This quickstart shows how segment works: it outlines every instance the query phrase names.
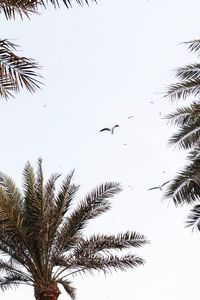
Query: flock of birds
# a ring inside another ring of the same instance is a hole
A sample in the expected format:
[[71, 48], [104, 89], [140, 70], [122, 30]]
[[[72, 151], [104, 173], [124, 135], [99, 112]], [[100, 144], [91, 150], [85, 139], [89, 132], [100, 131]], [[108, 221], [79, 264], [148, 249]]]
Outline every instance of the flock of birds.
[[[117, 124], [111, 127], [105, 127], [99, 130], [99, 132], [103, 132], [108, 131], [113, 135], [116, 128], [117, 128], [120, 126]], [[170, 182], [170, 180], [169, 180], [165, 182], [160, 185], [149, 188], [148, 190], [152, 190], [159, 189], [161, 191], [162, 191], [164, 186]], [[133, 118], [132, 114], [131, 116], [128, 116], [127, 119], [129, 119]], [[132, 189], [130, 190], [133, 190], [133, 186], [129, 186], [128, 187]], [[123, 143], [123, 145], [128, 145], [125, 143]], [[154, 103], [152, 100], [150, 103]], [[161, 115], [161, 113], [158, 114]]]
[[[113, 135], [115, 131], [116, 128], [121, 127], [117, 124], [116, 124], [111, 127], [105, 127], [99, 130], [99, 132], [103, 132], [108, 131]], [[169, 180], [165, 182], [160, 185], [149, 188], [148, 190], [152, 190], [159, 189], [161, 191], [162, 191], [164, 186], [170, 182], [170, 180]], [[131, 119], [135, 116], [131, 115], [127, 117], [127, 119]], [[132, 189], [133, 191], [134, 187], [129, 185], [128, 187]], [[43, 108], [47, 107], [46, 103], [44, 106], [43, 104]], [[153, 101], [148, 102], [152, 104], [155, 102]], [[123, 145], [128, 145], [125, 143], [123, 143]], [[161, 112], [158, 114], [161, 115]]]

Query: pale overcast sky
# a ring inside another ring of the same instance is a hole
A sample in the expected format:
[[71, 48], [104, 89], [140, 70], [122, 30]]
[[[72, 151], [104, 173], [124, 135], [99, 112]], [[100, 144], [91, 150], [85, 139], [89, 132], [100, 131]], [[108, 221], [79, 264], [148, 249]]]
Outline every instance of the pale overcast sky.
[[[113, 210], [89, 224], [87, 233], [115, 233], [131, 230], [145, 234], [152, 243], [134, 252], [145, 258], [146, 262], [144, 266], [124, 272], [118, 272], [106, 277], [101, 275], [71, 278], [77, 288], [77, 300], [119, 300], [123, 299], [146, 300], [199, 300], [200, 252], [200, 234], [184, 228], [184, 221], [189, 208], [176, 209], [169, 201], [162, 201], [162, 193], [158, 190], [147, 191], [147, 189], [170, 179], [184, 163], [185, 154], [167, 146], [167, 141], [173, 130], [161, 117], [176, 108], [162, 97], [167, 84], [174, 82], [173, 68], [197, 61], [196, 56], [191, 54], [180, 42], [200, 38], [200, 0], [124, 0], [101, 0], [98, 5], [81, 8], [76, 5], [68, 11], [61, 5], [61, 10], [55, 10], [51, 7], [38, 16], [34, 16], [29, 20], [6, 21], [1, 14], [1, 38], [7, 38], [20, 45], [20, 54], [36, 59], [42, 67], [45, 85], [42, 90], [33, 95], [23, 92], [7, 102], [1, 99], [1, 147], [0, 170], [11, 176], [20, 186], [22, 170], [28, 159], [35, 166], [38, 156], [42, 157], [46, 178], [52, 173], [56, 171], [66, 174], [75, 168], [75, 181], [81, 185], [80, 195], [105, 181], [120, 181], [124, 189], [113, 201]], [[22, 286], [21, 288], [1, 293], [2, 299], [34, 299], [33, 289]], [[100, 128], [120, 124], [113, 136], [109, 132], [99, 133]], [[59, 300], [69, 299], [68, 295], [63, 292]]]

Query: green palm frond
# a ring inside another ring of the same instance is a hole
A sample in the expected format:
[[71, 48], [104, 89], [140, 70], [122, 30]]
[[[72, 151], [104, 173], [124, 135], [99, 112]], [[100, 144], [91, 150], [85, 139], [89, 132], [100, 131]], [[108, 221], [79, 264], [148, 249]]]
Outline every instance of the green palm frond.
[[197, 118], [195, 122], [188, 124], [186, 124], [181, 127], [180, 127], [179, 131], [173, 134], [168, 141], [169, 146], [173, 146], [171, 145], [177, 146], [181, 149], [189, 149], [196, 146], [199, 142], [200, 136], [200, 118]]
[[194, 40], [181, 43], [187, 45], [189, 50], [191, 51], [189, 52], [199, 52], [200, 48], [200, 40], [198, 39]]
[[41, 82], [36, 79], [41, 76], [36, 72], [39, 68], [38, 64], [32, 59], [18, 56], [14, 52], [18, 46], [5, 39], [0, 41], [0, 96], [6, 98], [7, 100], [10, 96], [14, 96], [13, 92], [19, 92], [20, 88], [24, 88], [28, 90], [28, 91], [32, 93], [39, 89], [40, 89]]
[[198, 63], [192, 63], [194, 64], [190, 64], [183, 67], [178, 68], [175, 72], [176, 76], [177, 77], [183, 80], [195, 80], [200, 78], [200, 64]]
[[[6, 19], [15, 19], [16, 15], [18, 15], [22, 18], [25, 16], [29, 18], [33, 13], [38, 13], [39, 9], [42, 8], [46, 9], [48, 4], [52, 4], [54, 8], [59, 8], [60, 6], [60, 2], [62, 1], [57, 0], [19, 0], [21, 1], [13, 0], [2, 0], [0, 3], [0, 12], [5, 14]], [[63, 0], [64, 5], [69, 9], [70, 8], [71, 8], [74, 2], [81, 6], [88, 5], [88, 7], [90, 3], [97, 3], [97, 0]]]
[[191, 124], [194, 123], [200, 119], [200, 103], [196, 101], [194, 101], [194, 102], [190, 104], [190, 106], [178, 108], [172, 113], [168, 114], [163, 118], [168, 120], [168, 121], [171, 125], [180, 126], [180, 127], [187, 124]]
[[195, 205], [191, 210], [186, 221], [186, 227], [188, 227], [192, 226], [194, 230], [196, 227], [200, 232], [200, 205], [198, 204], [199, 205]]

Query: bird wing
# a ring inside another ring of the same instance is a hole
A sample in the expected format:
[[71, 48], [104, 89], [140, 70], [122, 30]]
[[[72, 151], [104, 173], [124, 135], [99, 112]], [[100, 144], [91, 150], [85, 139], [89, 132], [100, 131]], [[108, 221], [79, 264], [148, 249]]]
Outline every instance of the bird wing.
[[153, 188], [149, 188], [148, 190], [159, 189], [159, 187], [151, 187]]
[[160, 186], [162, 187], [168, 183], [170, 182], [170, 180], [165, 182]]
[[111, 129], [109, 128], [104, 128], [102, 129], [98, 132], [107, 131], [111, 131]]

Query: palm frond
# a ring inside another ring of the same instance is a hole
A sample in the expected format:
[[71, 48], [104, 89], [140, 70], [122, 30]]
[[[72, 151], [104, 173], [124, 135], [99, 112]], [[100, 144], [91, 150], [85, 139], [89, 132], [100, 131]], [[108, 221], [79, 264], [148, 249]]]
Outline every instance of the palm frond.
[[74, 300], [76, 297], [76, 290], [73, 286], [72, 288], [71, 282], [67, 281], [69, 280], [59, 279], [57, 282], [61, 284], [64, 288], [68, 295]]
[[125, 255], [120, 257], [115, 255], [109, 255], [107, 256], [91, 254], [90, 257], [87, 257], [81, 256], [75, 260], [74, 265], [76, 264], [78, 268], [80, 266], [79, 273], [92, 272], [96, 270], [97, 271], [103, 271], [105, 274], [112, 271], [113, 268], [116, 272], [117, 269], [124, 271], [128, 268], [131, 268], [136, 267], [140, 265], [143, 265], [145, 261], [141, 258], [135, 255]]
[[10, 96], [14, 96], [13, 92], [19, 92], [20, 88], [25, 88], [32, 93], [39, 89], [40, 89], [41, 82], [37, 78], [41, 76], [36, 72], [39, 68], [38, 64], [32, 59], [24, 57], [17, 56], [13, 51], [17, 50], [17, 45], [16, 45], [5, 39], [0, 41], [0, 96], [6, 98], [7, 100]]
[[17, 274], [13, 274], [13, 275], [1, 277], [0, 280], [0, 288], [3, 292], [4, 291], [10, 288], [17, 287], [23, 283], [27, 285], [32, 285], [29, 280], [25, 277], [21, 275]]
[[196, 147], [193, 147], [191, 151], [188, 153], [187, 158], [187, 159], [189, 162], [194, 161], [200, 159], [200, 147], [198, 146], [194, 146]]
[[91, 253], [93, 254], [101, 251], [106, 252], [111, 249], [112, 250], [120, 250], [131, 247], [140, 247], [148, 243], [145, 236], [138, 233], [134, 232], [127, 231], [127, 232], [116, 235], [117, 236], [111, 235], [99, 235], [101, 234], [91, 236], [90, 238], [84, 239], [83, 238], [79, 240], [80, 241], [76, 243], [75, 247], [73, 254], [76, 256], [83, 255], [87, 256]]
[[113, 197], [116, 194], [121, 191], [119, 183], [110, 182], [103, 184], [98, 187], [92, 191], [80, 202], [78, 206], [71, 214], [66, 220], [57, 235], [57, 239], [56, 243], [57, 247], [57, 251], [66, 247], [72, 238], [78, 234], [85, 226], [89, 220], [94, 218], [107, 211], [111, 208], [109, 198]]
[[189, 64], [183, 67], [177, 68], [175, 72], [176, 76], [177, 77], [183, 80], [195, 80], [200, 78], [200, 64], [198, 63], [192, 63], [194, 64]]
[[192, 226], [194, 230], [196, 227], [200, 232], [200, 205], [198, 204], [199, 205], [195, 205], [191, 210], [186, 221], [186, 227], [188, 227]]
[[[0, 4], [0, 12], [4, 13], [6, 19], [15, 19], [16, 15], [18, 15], [23, 19], [24, 16], [30, 18], [30, 16], [34, 13], [38, 13], [39, 9], [42, 8], [46, 9], [48, 4], [50, 3], [55, 8], [59, 8], [60, 6], [60, 1], [58, 0], [22, 0], [18, 1], [14, 0], [2, 0]], [[68, 8], [68, 9], [72, 7], [73, 2], [75, 2], [80, 6], [88, 5], [89, 7], [89, 3], [97, 3], [97, 0], [73, 0], [75, 1], [69, 0], [63, 0], [64, 5]]]
[[199, 52], [200, 48], [200, 40], [198, 39], [194, 40], [181, 43], [187, 45], [189, 50], [191, 51], [189, 52]]
[[200, 118], [198, 118], [195, 122], [188, 124], [183, 125], [179, 130], [178, 132], [173, 134], [169, 140], [168, 142], [169, 146], [170, 146], [174, 145], [179, 147], [181, 149], [189, 149], [196, 146], [199, 142], [200, 136]]
[[183, 127], [181, 126], [186, 125], [194, 123], [198, 121], [199, 118], [200, 120], [200, 103], [196, 101], [194, 101], [194, 102], [190, 104], [190, 106], [178, 108], [172, 113], [169, 114], [164, 117], [164, 119], [168, 120], [168, 122], [172, 125]]
[[190, 164], [185, 166], [185, 168], [181, 171], [179, 171], [175, 178], [171, 180], [166, 191], [163, 198], [167, 198], [172, 200], [177, 207], [177, 205], [188, 204], [192, 204], [199, 201], [200, 199], [200, 159], [198, 158], [190, 163]]
[[199, 96], [200, 92], [200, 78], [194, 78], [192, 79], [183, 81], [178, 83], [172, 84], [168, 87], [165, 97], [167, 97], [172, 101], [180, 99], [180, 98], [185, 99], [189, 96], [191, 95], [195, 96]]

